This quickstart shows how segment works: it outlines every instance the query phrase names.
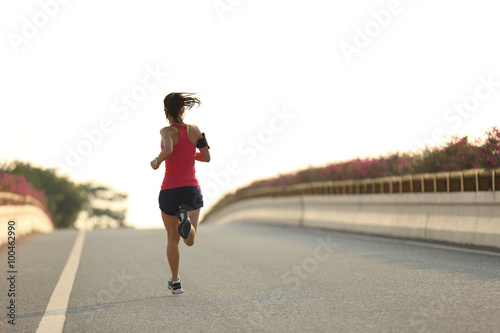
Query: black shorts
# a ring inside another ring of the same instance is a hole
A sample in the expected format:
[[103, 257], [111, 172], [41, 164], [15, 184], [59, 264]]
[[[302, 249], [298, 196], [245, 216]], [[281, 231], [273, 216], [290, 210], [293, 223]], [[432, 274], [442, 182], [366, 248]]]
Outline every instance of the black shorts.
[[187, 186], [183, 187], [175, 188], [171, 189], [161, 190], [159, 196], [159, 206], [162, 212], [168, 215], [176, 215], [178, 211], [182, 208], [188, 211], [195, 210], [203, 207], [203, 197], [201, 191], [201, 189], [193, 186]]

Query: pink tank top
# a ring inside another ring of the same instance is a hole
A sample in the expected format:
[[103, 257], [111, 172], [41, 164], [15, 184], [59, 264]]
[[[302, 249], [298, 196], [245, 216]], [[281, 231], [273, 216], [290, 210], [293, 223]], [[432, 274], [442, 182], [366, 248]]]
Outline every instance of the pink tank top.
[[[165, 161], [165, 176], [161, 188], [162, 190], [188, 186], [200, 187], [199, 183], [196, 177], [195, 170], [195, 162], [196, 146], [190, 141], [188, 136], [189, 126], [185, 124], [183, 125], [170, 125], [177, 129], [179, 136], [178, 142], [173, 147], [173, 152]], [[162, 149], [164, 148], [162, 144]]]

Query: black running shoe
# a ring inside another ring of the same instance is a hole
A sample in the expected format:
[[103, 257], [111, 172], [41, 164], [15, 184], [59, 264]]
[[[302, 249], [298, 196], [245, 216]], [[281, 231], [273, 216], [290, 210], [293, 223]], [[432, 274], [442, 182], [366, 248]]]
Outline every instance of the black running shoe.
[[172, 282], [172, 278], [170, 278], [170, 280], [168, 282], [168, 287], [172, 292], [174, 294], [182, 294], [183, 292], [183, 290], [181, 286], [181, 280], [180, 280], [177, 282]]
[[178, 229], [179, 234], [182, 238], [187, 239], [189, 236], [191, 232], [191, 223], [188, 216], [187, 211], [183, 209], [182, 209], [177, 213], [177, 217], [180, 223]]

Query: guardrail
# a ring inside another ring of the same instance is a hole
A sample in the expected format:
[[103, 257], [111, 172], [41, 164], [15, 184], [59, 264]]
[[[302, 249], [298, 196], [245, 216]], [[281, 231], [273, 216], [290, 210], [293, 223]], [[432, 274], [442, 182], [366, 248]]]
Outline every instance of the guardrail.
[[[8, 192], [0, 192], [0, 206], [7, 206], [11, 205], [15, 206], [20, 205], [31, 205], [39, 208], [45, 212], [49, 218], [53, 221], [52, 215], [48, 209], [47, 205], [36, 198], [30, 195], [25, 196], [21, 194], [12, 193]], [[55, 229], [55, 224], [54, 227]]]
[[7, 192], [0, 192], [0, 206], [7, 205], [23, 205], [27, 204], [36, 206], [40, 208], [45, 209], [46, 206], [40, 201], [30, 195], [25, 196], [20, 194], [13, 193]]
[[34, 232], [49, 232], [55, 229], [55, 225], [51, 214], [46, 204], [36, 198], [29, 195], [25, 195], [7, 192], [0, 192], [0, 218], [1, 222], [0, 237], [0, 245], [6, 244], [8, 239], [7, 235], [8, 231], [7, 224], [10, 220], [15, 222], [15, 233], [16, 239]]
[[414, 175], [394, 176], [355, 180], [314, 182], [284, 186], [274, 186], [251, 189], [244, 189], [226, 196], [219, 201], [203, 216], [204, 221], [211, 215], [236, 202], [248, 199], [267, 197], [284, 197], [308, 195], [348, 195], [381, 194], [426, 193], [451, 192], [469, 192], [492, 191], [500, 191], [500, 168], [492, 170], [486, 170], [476, 169], [460, 171], [419, 174]]

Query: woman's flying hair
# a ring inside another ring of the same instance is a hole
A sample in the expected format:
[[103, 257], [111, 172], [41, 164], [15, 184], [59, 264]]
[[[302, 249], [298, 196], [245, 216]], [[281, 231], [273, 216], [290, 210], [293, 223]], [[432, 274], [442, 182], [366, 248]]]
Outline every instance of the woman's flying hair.
[[166, 115], [170, 117], [174, 122], [183, 123], [182, 115], [180, 115], [180, 111], [184, 106], [187, 111], [188, 110], [195, 106], [200, 106], [201, 102], [195, 95], [194, 93], [187, 93], [183, 92], [181, 93], [177, 92], [173, 92], [164, 97], [164, 108]]

